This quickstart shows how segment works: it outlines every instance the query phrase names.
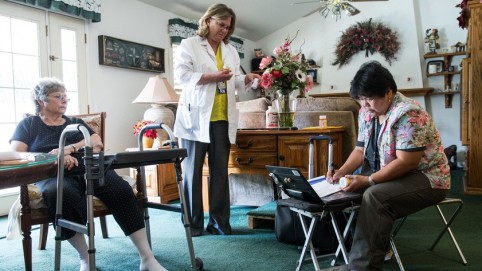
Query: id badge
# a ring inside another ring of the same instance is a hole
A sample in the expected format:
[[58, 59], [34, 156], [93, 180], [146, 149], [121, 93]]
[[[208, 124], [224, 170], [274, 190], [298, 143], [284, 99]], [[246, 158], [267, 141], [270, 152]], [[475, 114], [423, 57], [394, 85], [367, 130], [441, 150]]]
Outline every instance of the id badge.
[[217, 85], [218, 93], [221, 94], [226, 94], [227, 92], [226, 82], [222, 81], [224, 82], [218, 82]]

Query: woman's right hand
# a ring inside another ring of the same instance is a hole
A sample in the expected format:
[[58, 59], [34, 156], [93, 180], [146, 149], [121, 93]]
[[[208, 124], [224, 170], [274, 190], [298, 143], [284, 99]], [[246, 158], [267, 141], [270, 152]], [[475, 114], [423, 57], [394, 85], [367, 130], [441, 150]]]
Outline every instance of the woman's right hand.
[[326, 180], [330, 183], [338, 183], [339, 179], [345, 175], [343, 173], [338, 170], [328, 170], [328, 172], [326, 174]]
[[216, 74], [217, 80], [218, 78], [217, 82], [224, 82], [230, 80], [233, 75], [231, 71], [231, 69], [227, 68], [223, 68], [223, 70], [215, 72]]

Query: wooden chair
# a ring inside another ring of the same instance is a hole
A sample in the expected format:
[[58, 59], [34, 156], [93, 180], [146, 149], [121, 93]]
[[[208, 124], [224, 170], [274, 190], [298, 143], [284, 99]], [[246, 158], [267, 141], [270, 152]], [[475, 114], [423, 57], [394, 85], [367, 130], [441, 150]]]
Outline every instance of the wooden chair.
[[[21, 205], [20, 220], [21, 228], [23, 236], [23, 248], [24, 254], [25, 270], [32, 271], [32, 248], [31, 233], [32, 225], [40, 225], [40, 232], [38, 249], [43, 251], [46, 247], [46, 243], [48, 234], [48, 227], [50, 222], [52, 222], [49, 218], [49, 213], [47, 208], [32, 208], [31, 203], [29, 192], [29, 185], [22, 185], [20, 188], [20, 201]], [[71, 116], [74, 117], [81, 118], [88, 125], [101, 137], [103, 143], [105, 144], [105, 123], [106, 113], [104, 112], [99, 113], [78, 115]], [[99, 199], [100, 205], [98, 209], [96, 203], [94, 203], [94, 216], [100, 218], [101, 229], [103, 238], [108, 238], [108, 235], [105, 216], [111, 213], [109, 211], [105, 206], [102, 207], [103, 203]], [[142, 195], [138, 191], [137, 196], [138, 199], [143, 199]], [[35, 194], [31, 190], [30, 194]]]

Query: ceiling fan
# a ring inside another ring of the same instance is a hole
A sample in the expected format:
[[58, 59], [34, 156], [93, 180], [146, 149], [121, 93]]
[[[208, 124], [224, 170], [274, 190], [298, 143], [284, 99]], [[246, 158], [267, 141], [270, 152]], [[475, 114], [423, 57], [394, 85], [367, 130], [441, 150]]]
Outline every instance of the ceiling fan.
[[312, 3], [321, 3], [322, 5], [321, 7], [303, 16], [306, 17], [318, 11], [322, 16], [327, 17], [330, 13], [334, 14], [332, 16], [337, 20], [341, 18], [341, 12], [344, 11], [350, 16], [353, 16], [361, 12], [359, 10], [348, 2], [360, 2], [383, 1], [389, 1], [387, 0], [316, 0], [312, 1], [307, 1], [291, 3], [291, 5], [307, 4]]

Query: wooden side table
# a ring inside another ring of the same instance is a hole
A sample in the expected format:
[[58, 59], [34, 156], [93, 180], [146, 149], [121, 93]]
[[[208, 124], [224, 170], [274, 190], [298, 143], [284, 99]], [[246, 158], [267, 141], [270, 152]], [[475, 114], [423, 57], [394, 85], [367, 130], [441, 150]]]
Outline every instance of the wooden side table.
[[[176, 181], [176, 178], [174, 164], [171, 163], [167, 164], [162, 164], [147, 166], [144, 167], [145, 171], [146, 190], [149, 201], [153, 202], [162, 203], [168, 203], [173, 200], [179, 199], [179, 193]], [[130, 168], [130, 176], [135, 179], [140, 178], [140, 173], [139, 175], [136, 168]], [[138, 151], [138, 148], [127, 148], [126, 151]]]

